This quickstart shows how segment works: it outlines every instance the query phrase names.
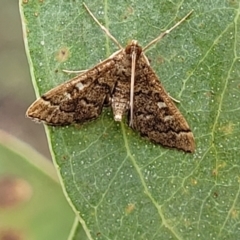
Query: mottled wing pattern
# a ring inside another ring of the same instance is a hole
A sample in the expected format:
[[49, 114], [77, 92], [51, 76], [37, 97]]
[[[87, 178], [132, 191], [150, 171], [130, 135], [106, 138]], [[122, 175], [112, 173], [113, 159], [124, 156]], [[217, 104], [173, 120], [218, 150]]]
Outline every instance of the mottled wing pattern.
[[109, 100], [115, 84], [116, 78], [114, 77], [115, 73], [115, 62], [122, 60], [122, 51], [120, 51], [103, 62], [97, 65], [93, 68], [58, 86], [49, 91], [31, 105], [27, 111], [26, 115], [36, 121], [44, 122], [49, 125], [58, 126], [62, 126], [74, 123], [83, 123], [97, 118], [101, 113], [104, 104], [109, 104]]
[[132, 128], [139, 132], [143, 136], [145, 136], [154, 142], [169, 147], [177, 148], [189, 152], [193, 152], [195, 148], [194, 137], [186, 121], [171, 99], [166, 92], [155, 73], [146, 61], [142, 55], [138, 60], [136, 65], [135, 78], [133, 112], [133, 121]]

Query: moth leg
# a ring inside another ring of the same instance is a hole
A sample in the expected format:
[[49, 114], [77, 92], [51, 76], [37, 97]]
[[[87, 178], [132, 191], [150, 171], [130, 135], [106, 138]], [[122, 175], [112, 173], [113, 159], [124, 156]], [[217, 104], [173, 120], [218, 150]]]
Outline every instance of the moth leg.
[[88, 71], [88, 69], [86, 70], [75, 70], [77, 71], [73, 70], [61, 70], [65, 73], [72, 74], [73, 73], [78, 74], [83, 73]]
[[179, 103], [180, 103], [180, 100], [176, 99], [173, 97], [168, 93], [168, 95], [174, 102]]

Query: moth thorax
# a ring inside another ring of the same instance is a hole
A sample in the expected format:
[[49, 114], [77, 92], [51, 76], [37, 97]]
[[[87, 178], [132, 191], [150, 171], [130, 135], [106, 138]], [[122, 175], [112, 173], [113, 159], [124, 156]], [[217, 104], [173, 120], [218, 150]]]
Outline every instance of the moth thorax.
[[136, 58], [138, 58], [142, 52], [142, 49], [138, 44], [137, 40], [132, 40], [131, 43], [126, 46], [125, 50], [126, 54], [128, 54], [132, 55], [132, 53], [135, 53], [136, 54]]

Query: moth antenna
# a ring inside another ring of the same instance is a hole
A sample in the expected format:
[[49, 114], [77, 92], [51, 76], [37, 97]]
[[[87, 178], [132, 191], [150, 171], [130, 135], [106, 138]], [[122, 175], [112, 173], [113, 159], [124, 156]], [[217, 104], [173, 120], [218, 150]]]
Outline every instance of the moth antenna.
[[106, 34], [120, 49], [124, 49], [123, 48], [120, 44], [115, 38], [109, 31], [109, 30], [102, 25], [93, 14], [84, 2], [83, 4], [87, 11], [91, 16], [94, 20]]
[[168, 34], [174, 29], [178, 26], [184, 21], [192, 14], [194, 10], [191, 10], [188, 14], [179, 21], [172, 27], [159, 35], [158, 37], [153, 40], [143, 48], [143, 51], [146, 51], [146, 49], [150, 48], [152, 45], [159, 41], [165, 36]]

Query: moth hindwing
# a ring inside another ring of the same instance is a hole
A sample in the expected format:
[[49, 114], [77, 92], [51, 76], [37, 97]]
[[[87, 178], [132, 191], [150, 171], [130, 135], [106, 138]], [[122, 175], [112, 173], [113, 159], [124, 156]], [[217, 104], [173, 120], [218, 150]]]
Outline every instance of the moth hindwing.
[[145, 50], [161, 39], [185, 20], [192, 12], [188, 14], [180, 21], [151, 42], [143, 49], [136, 40], [132, 40], [124, 49], [103, 25], [102, 26], [86, 6], [84, 5], [89, 13], [105, 33], [118, 45], [120, 49], [104, 61], [64, 83], [54, 88], [43, 95], [32, 104], [28, 109], [26, 115], [34, 120], [42, 122], [54, 126], [62, 126], [74, 123], [84, 123], [97, 118], [101, 113], [104, 106], [107, 105], [111, 106], [115, 121], [121, 121], [124, 115], [128, 114], [128, 125], [133, 129], [137, 131], [143, 136], [156, 143], [165, 146], [179, 149], [188, 152], [193, 152], [195, 148], [194, 138], [188, 124], [167, 93], [154, 71], [151, 67], [147, 58], [144, 53]]

